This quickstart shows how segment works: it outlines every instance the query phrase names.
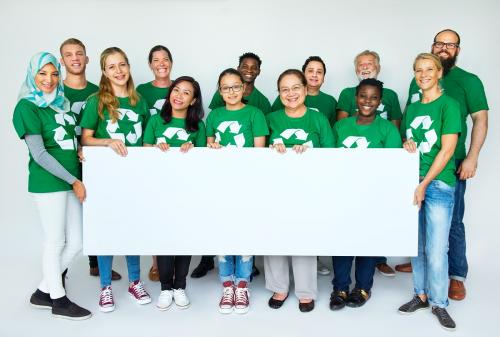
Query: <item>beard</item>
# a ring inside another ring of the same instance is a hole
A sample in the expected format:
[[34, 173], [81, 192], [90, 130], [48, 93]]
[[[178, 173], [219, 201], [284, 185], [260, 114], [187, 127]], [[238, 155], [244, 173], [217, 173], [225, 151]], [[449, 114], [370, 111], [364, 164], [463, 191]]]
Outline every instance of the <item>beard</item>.
[[456, 55], [452, 57], [448, 54], [450, 57], [446, 59], [440, 58], [443, 68], [443, 77], [447, 75], [451, 69], [452, 68], [455, 66], [457, 58], [457, 55]]

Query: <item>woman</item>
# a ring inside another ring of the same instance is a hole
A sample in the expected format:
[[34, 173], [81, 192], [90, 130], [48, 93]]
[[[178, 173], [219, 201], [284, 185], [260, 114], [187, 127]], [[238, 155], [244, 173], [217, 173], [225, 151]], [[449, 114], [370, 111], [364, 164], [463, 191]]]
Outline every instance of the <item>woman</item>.
[[30, 298], [31, 305], [38, 308], [51, 309], [53, 316], [75, 320], [89, 319], [92, 315], [89, 311], [73, 303], [67, 298], [61, 274], [69, 265], [73, 259], [82, 250], [82, 211], [81, 204], [85, 199], [86, 191], [81, 179], [78, 155], [78, 146], [75, 133], [76, 117], [69, 109], [69, 101], [65, 98], [59, 63], [53, 54], [42, 52], [31, 57], [25, 81], [22, 86], [14, 113], [13, 123], [18, 136], [26, 142], [30, 153], [28, 190], [32, 195], [37, 206], [43, 230], [43, 257], [42, 280], [37, 289]]
[[[245, 84], [242, 74], [235, 69], [229, 67], [220, 74], [218, 81], [219, 92], [226, 106], [217, 108], [211, 111], [207, 118], [207, 147], [214, 149], [218, 149], [222, 147], [265, 147], [265, 138], [268, 134], [268, 130], [263, 112], [254, 106], [247, 105], [243, 98], [243, 94], [245, 90]], [[249, 311], [249, 295], [248, 286], [252, 272], [253, 256], [239, 256], [224, 255], [218, 256], [219, 264], [219, 277], [223, 286], [223, 294], [219, 303], [219, 312], [226, 314], [231, 313], [234, 308], [235, 313], [243, 314]]]
[[[144, 134], [144, 146], [148, 147], [155, 146], [164, 151], [168, 151], [170, 147], [180, 147], [180, 152], [188, 152], [193, 146], [200, 147], [206, 147], [206, 141], [205, 127], [202, 119], [204, 114], [200, 86], [192, 77], [182, 76], [174, 81], [166, 98], [166, 102], [159, 114], [153, 116], [149, 121]], [[161, 292], [156, 305], [159, 310], [167, 310], [174, 301], [177, 307], [183, 309], [189, 307], [190, 302], [185, 292], [187, 275], [189, 270], [191, 256], [157, 256], [158, 269], [161, 286]]]
[[[82, 144], [89, 146], [106, 146], [112, 148], [118, 155], [127, 156], [127, 146], [142, 146], [142, 133], [148, 117], [147, 105], [136, 92], [130, 72], [130, 66], [126, 55], [120, 48], [112, 47], [103, 51], [100, 58], [100, 64], [102, 73], [99, 88], [99, 92], [88, 99], [84, 110], [81, 122], [82, 134]], [[99, 302], [99, 307], [102, 312], [109, 312], [114, 310], [115, 306], [111, 286], [111, 276], [112, 256], [98, 256], [98, 262], [100, 274], [101, 290]], [[139, 256], [126, 256], [129, 279], [128, 293], [140, 304], [150, 303], [151, 299], [140, 280], [140, 265]]]
[[412, 258], [414, 291], [414, 298], [399, 308], [400, 313], [409, 314], [432, 306], [432, 312], [437, 318], [442, 327], [453, 331], [457, 326], [446, 310], [448, 303], [448, 240], [454, 202], [454, 187], [456, 183], [454, 153], [461, 127], [459, 103], [443, 93], [438, 83], [444, 73], [439, 58], [432, 54], [424, 53], [417, 56], [413, 65], [415, 80], [422, 92], [421, 100], [409, 105], [403, 119], [402, 125], [407, 134], [403, 147], [412, 154], [418, 150], [420, 155], [420, 182], [414, 193], [414, 202], [419, 208], [418, 256]]
[[[165, 101], [165, 98], [168, 94], [171, 83], [170, 75], [173, 61], [171, 53], [168, 48], [162, 45], [155, 45], [150, 51], [148, 57], [148, 64], [155, 77], [153, 81], [141, 84], [137, 88], [137, 92], [146, 100], [149, 110], [151, 116], [158, 114], [164, 105]], [[153, 256], [153, 262], [148, 274], [149, 280], [156, 282], [160, 280], [158, 270], [157, 262], [155, 256]]]
[[[358, 115], [338, 121], [333, 128], [336, 148], [401, 148], [401, 142], [400, 135], [396, 127], [390, 122], [377, 115], [377, 109], [382, 99], [383, 89], [383, 83], [375, 79], [363, 79], [356, 88], [355, 93]], [[351, 270], [354, 256], [334, 256], [333, 261], [334, 277], [332, 282], [334, 287], [330, 299], [330, 310], [338, 310], [347, 306], [352, 307], [361, 307], [371, 296], [371, 290], [377, 257], [355, 256], [355, 275], [356, 283], [354, 289], [349, 293], [351, 281]]]
[[[336, 119], [336, 114], [337, 100], [332, 96], [327, 94], [320, 90], [324, 82], [326, 71], [326, 66], [323, 60], [318, 56], [309, 56], [302, 67], [302, 72], [304, 73], [307, 83], [307, 95], [305, 101], [305, 105], [309, 108], [319, 111], [325, 115], [329, 121], [332, 127]], [[272, 106], [272, 110], [275, 111], [283, 109], [283, 105], [279, 95], [275, 100]]]
[[[322, 113], [306, 107], [305, 100], [307, 93], [307, 80], [301, 71], [294, 69], [288, 69], [278, 77], [278, 89], [284, 109], [273, 112], [267, 116], [270, 133], [269, 139], [270, 147], [280, 153], [285, 153], [290, 146], [295, 153], [301, 153], [310, 147], [333, 147], [333, 135], [328, 121]], [[317, 295], [317, 260], [315, 256], [292, 256], [292, 265], [295, 283], [295, 293], [299, 300], [299, 309], [303, 312], [308, 312], [314, 309], [314, 301]], [[273, 291], [273, 295], [269, 300], [269, 307], [276, 309], [280, 308], [289, 295], [289, 265], [287, 256], [266, 256], [264, 259], [266, 288]]]

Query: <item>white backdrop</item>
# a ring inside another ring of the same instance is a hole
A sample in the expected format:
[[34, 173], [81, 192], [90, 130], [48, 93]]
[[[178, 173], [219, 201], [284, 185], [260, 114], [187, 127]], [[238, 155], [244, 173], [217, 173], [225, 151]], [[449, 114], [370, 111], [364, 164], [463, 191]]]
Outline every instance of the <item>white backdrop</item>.
[[416, 1], [318, 1], [262, 0], [242, 1], [234, 0], [134, 1], [130, 0], [46, 1], [17, 0], [0, 2], [1, 79], [0, 84], [0, 153], [1, 157], [0, 194], [0, 222], [4, 230], [0, 246], [5, 254], [23, 242], [32, 244], [40, 232], [34, 205], [27, 192], [27, 148], [15, 135], [11, 121], [18, 91], [31, 56], [42, 49], [57, 53], [60, 42], [69, 37], [77, 37], [86, 43], [89, 57], [88, 78], [95, 83], [99, 81], [98, 54], [106, 47], [119, 46], [129, 55], [136, 84], [153, 79], [145, 61], [150, 47], [159, 43], [168, 46], [172, 52], [174, 61], [172, 78], [188, 73], [198, 79], [202, 87], [206, 107], [214, 91], [218, 74], [224, 68], [237, 65], [237, 56], [249, 50], [260, 55], [263, 61], [261, 74], [255, 83], [272, 102], [276, 94], [276, 78], [284, 68], [299, 67], [309, 55], [321, 55], [327, 64], [326, 82], [323, 89], [337, 98], [341, 88], [355, 84], [352, 60], [356, 53], [367, 48], [380, 52], [382, 63], [381, 81], [398, 92], [402, 102], [406, 101], [406, 92], [412, 75], [411, 65], [416, 53], [429, 50], [434, 34], [447, 26], [456, 29], [462, 36], [462, 51], [457, 64], [479, 75], [485, 85], [491, 110], [489, 136], [480, 158], [478, 174], [468, 185], [466, 217], [469, 239], [469, 251], [479, 258], [500, 252], [496, 242], [499, 213], [495, 192], [500, 189], [497, 173], [500, 166], [498, 152], [494, 150], [500, 143], [497, 113], [500, 89], [496, 56], [499, 52], [500, 30], [497, 17], [500, 6], [495, 0], [466, 2], [447, 0], [438, 2], [430, 0]]

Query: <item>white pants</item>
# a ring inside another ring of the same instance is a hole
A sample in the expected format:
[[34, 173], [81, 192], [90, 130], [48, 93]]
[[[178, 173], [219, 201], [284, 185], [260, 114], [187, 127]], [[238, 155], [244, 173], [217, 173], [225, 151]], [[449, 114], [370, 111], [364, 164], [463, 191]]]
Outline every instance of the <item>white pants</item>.
[[72, 191], [64, 191], [62, 192], [40, 193], [32, 193], [37, 207], [41, 222], [44, 236], [43, 241], [43, 277], [37, 289], [49, 294], [52, 299], [59, 298], [65, 296], [65, 290], [62, 285], [62, 279], [61, 274], [65, 270], [76, 255], [82, 251], [82, 209], [81, 204]]

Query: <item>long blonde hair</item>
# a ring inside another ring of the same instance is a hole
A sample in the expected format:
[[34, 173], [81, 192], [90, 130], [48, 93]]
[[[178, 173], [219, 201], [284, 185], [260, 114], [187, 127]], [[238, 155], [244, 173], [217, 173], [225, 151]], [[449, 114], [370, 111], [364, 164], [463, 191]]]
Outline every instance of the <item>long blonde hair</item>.
[[[107, 110], [112, 122], [116, 122], [119, 116], [118, 110], [119, 106], [119, 102], [114, 93], [110, 81], [104, 74], [105, 67], [107, 58], [111, 55], [117, 53], [122, 55], [128, 65], [130, 65], [128, 58], [124, 52], [119, 47], [111, 47], [106, 49], [101, 53], [100, 60], [100, 64], [102, 73], [99, 86], [98, 97], [98, 114], [100, 118], [104, 120], [104, 110]], [[139, 97], [135, 89], [135, 86], [131, 74], [129, 74], [129, 78], [127, 82], [127, 91], [130, 105], [134, 106], [139, 102]]]

